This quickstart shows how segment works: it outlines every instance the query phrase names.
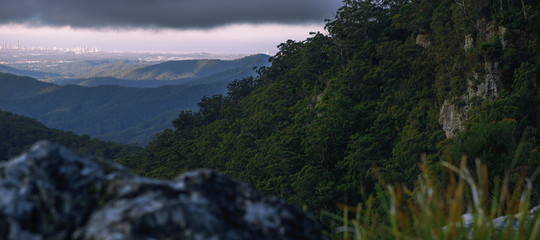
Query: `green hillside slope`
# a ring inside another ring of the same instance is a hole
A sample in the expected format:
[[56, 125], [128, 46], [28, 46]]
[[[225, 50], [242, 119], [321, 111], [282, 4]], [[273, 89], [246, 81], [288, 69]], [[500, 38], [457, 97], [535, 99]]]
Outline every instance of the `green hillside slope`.
[[240, 77], [245, 77], [253, 75], [255, 66], [256, 67], [268, 66], [268, 61], [269, 56], [260, 54], [258, 54], [235, 60], [219, 60], [215, 59], [201, 60], [170, 61], [137, 69], [115, 76], [120, 79], [139, 80], [179, 80], [184, 79], [187, 81], [192, 81], [196, 79], [205, 78], [218, 75], [223, 72], [233, 71], [237, 72], [237, 76], [243, 74], [250, 73], [249, 75], [239, 76]]
[[[517, 180], [521, 169], [530, 175], [540, 164], [539, 144], [540, 112], [539, 108], [540, 42], [540, 3], [536, 1], [427, 1], [359, 1], [345, 0], [335, 19], [326, 23], [327, 36], [319, 33], [301, 42], [288, 41], [280, 45], [271, 67], [261, 69], [258, 78], [247, 78], [230, 84], [228, 95], [205, 98], [199, 103], [200, 112], [183, 112], [173, 121], [174, 129], [161, 132], [148, 146], [144, 155], [122, 160], [141, 174], [170, 179], [183, 171], [196, 168], [213, 168], [252, 183], [259, 189], [307, 206], [311, 211], [333, 208], [337, 202], [356, 206], [364, 196], [374, 193], [375, 182], [400, 184], [412, 189], [420, 171], [418, 165], [423, 159], [437, 176], [445, 175], [439, 163], [443, 160], [457, 164], [465, 155], [474, 174], [476, 159], [488, 166], [490, 178], [509, 176], [512, 181]], [[538, 200], [538, 190], [532, 193]]]
[[90, 87], [104, 85], [114, 85], [141, 88], [151, 88], [169, 85], [188, 84], [188, 85], [207, 84], [216, 84], [222, 86], [225, 90], [225, 86], [233, 80], [256, 75], [256, 69], [260, 67], [266, 67], [271, 64], [268, 62], [269, 56], [258, 54], [234, 60], [192, 60], [172, 61], [141, 67], [137, 67], [137, 62], [113, 60], [89, 61], [65, 64], [62, 66], [67, 69], [66, 74], [61, 78], [48, 79], [46, 81], [61, 85], [76, 85]]
[[109, 159], [113, 159], [140, 151], [139, 148], [109, 142], [105, 142], [85, 136], [79, 136], [72, 133], [49, 128], [33, 119], [17, 115], [4, 111], [0, 111], [0, 161], [8, 160], [25, 151], [36, 142], [40, 140], [47, 140], [65, 145], [78, 152], [86, 154], [91, 154]]
[[46, 72], [36, 71], [22, 70], [4, 65], [0, 63], [0, 73], [7, 73], [22, 76], [26, 76], [34, 78], [41, 78], [39, 79], [57, 77], [60, 75]]
[[65, 78], [58, 80], [53, 81], [54, 84], [63, 85], [76, 85], [86, 87], [92, 87], [106, 85], [114, 85], [127, 87], [142, 88], [152, 88], [164, 86], [169, 85], [176, 85], [181, 84], [185, 82], [185, 80], [172, 80], [168, 81], [156, 80], [136, 80], [138, 81], [130, 80], [120, 79], [113, 77], [93, 77], [89, 78]]
[[45, 71], [56, 73], [57, 77], [39, 78], [38, 79], [57, 84], [62, 84], [65, 82], [69, 84], [65, 79], [81, 79], [97, 77], [108, 77], [115, 76], [134, 69], [154, 64], [154, 62], [150, 62], [130, 60], [110, 59], [105, 59], [101, 60], [93, 60], [69, 62], [64, 62], [59, 64], [39, 65], [35, 66], [39, 69], [40, 67]]
[[4, 73], [0, 73], [1, 86], [0, 91], [0, 99], [22, 99], [32, 97], [44, 93], [58, 89], [58, 86], [48, 83], [38, 81], [30, 77], [22, 77]]

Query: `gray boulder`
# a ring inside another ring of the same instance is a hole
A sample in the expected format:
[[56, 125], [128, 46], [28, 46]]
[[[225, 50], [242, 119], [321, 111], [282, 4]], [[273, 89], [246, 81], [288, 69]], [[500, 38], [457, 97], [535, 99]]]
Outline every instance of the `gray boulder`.
[[[496, 233], [500, 233], [506, 230], [511, 230], [515, 231], [518, 230], [520, 224], [529, 224], [534, 222], [539, 215], [540, 206], [535, 206], [527, 212], [518, 213], [514, 215], [501, 216], [486, 222], [485, 229], [491, 229]], [[470, 213], [466, 213], [461, 216], [462, 221], [457, 224], [458, 228], [461, 228], [461, 222], [463, 223], [462, 227], [465, 231], [467, 238], [465, 239], [473, 239], [475, 219], [476, 216]], [[446, 231], [447, 227], [446, 225], [442, 230]], [[525, 216], [522, 215], [525, 214]]]
[[38, 142], [27, 152], [14, 159], [0, 164], [0, 239], [262, 239], [323, 239], [319, 224], [310, 216], [297, 207], [286, 204], [284, 200], [257, 192], [251, 185], [229, 178], [210, 170], [200, 170], [184, 173], [173, 181], [156, 180], [137, 176], [121, 166], [105, 160], [80, 156], [61, 146], [47, 142]]

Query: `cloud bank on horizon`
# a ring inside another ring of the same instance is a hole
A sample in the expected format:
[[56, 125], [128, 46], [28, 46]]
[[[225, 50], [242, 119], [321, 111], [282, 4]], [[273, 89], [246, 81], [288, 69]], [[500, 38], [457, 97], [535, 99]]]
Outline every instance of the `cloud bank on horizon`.
[[341, 0], [3, 0], [0, 4], [0, 24], [26, 24], [38, 26], [70, 26], [76, 28], [145, 28], [150, 27], [188, 29], [199, 28], [197, 29], [211, 28], [234, 24], [248, 23], [253, 24], [273, 23], [284, 24], [297, 24], [319, 22], [325, 19], [331, 19], [336, 11], [341, 5]]

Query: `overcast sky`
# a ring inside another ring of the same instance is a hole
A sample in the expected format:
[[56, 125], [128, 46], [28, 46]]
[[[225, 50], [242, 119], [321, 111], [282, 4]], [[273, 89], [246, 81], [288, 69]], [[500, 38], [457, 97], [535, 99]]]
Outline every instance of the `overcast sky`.
[[278, 44], [288, 39], [301, 40], [309, 37], [309, 32], [323, 31], [324, 19], [332, 19], [341, 4], [341, 0], [0, 0], [0, 43], [10, 41], [13, 45], [18, 39], [22, 46], [67, 47], [87, 46], [91, 48], [96, 47], [105, 50], [120, 50], [153, 51], [239, 53], [276, 53]]

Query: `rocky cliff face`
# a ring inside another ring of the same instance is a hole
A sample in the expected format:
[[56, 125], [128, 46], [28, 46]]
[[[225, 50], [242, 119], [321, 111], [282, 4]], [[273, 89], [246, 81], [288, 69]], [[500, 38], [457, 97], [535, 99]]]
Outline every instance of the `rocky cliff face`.
[[[489, 55], [485, 55], [481, 57], [483, 60], [476, 63], [477, 67], [470, 71], [466, 80], [467, 86], [466, 91], [463, 95], [454, 97], [450, 99], [446, 99], [443, 103], [440, 110], [439, 121], [448, 138], [453, 137], [456, 132], [463, 130], [463, 123], [469, 117], [468, 113], [473, 104], [473, 99], [492, 100], [497, 97], [502, 85], [498, 68], [499, 66], [499, 60]], [[477, 31], [476, 35], [476, 39], [470, 34], [465, 35], [462, 43], [463, 49], [467, 54], [473, 50], [476, 42], [489, 42], [498, 41], [504, 49], [506, 43], [503, 37], [507, 30], [503, 27], [498, 27], [493, 23], [481, 19], [475, 23]]]
[[183, 174], [174, 181], [163, 181], [136, 176], [123, 167], [108, 161], [87, 157], [82, 157], [61, 146], [46, 142], [38, 142], [27, 152], [16, 158], [0, 164], [0, 239], [323, 239], [318, 223], [300, 209], [287, 204], [281, 199], [264, 195], [254, 190], [251, 186], [209, 170], [199, 170]]

